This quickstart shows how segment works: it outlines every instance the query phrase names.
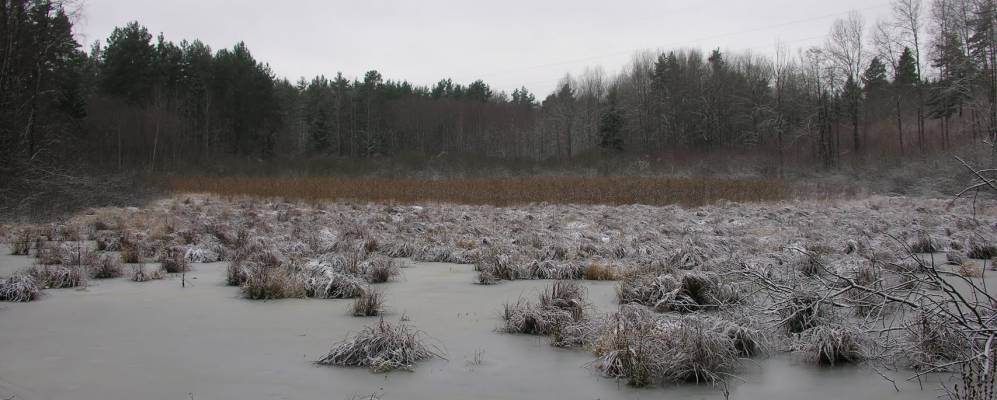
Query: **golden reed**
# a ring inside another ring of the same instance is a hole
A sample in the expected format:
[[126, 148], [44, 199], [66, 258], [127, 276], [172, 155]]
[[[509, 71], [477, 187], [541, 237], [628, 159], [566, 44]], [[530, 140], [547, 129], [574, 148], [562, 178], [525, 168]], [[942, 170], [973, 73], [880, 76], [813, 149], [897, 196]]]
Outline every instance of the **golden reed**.
[[224, 196], [248, 196], [310, 201], [334, 200], [395, 203], [445, 202], [459, 204], [504, 206], [537, 203], [624, 205], [628, 204], [701, 206], [723, 200], [738, 202], [754, 202], [780, 200], [792, 196], [796, 191], [789, 184], [778, 180], [748, 178], [680, 177], [544, 177], [443, 179], [439, 180], [419, 179], [364, 178], [324, 176], [312, 177], [185, 176], [160, 178], [165, 190], [177, 193], [208, 193]]

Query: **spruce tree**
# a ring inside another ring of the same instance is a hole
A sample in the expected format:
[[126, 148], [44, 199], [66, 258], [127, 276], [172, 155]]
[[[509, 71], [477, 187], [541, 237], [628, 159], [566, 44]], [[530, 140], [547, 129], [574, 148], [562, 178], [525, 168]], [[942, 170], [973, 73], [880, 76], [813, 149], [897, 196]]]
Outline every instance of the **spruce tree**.
[[598, 129], [599, 135], [599, 147], [608, 151], [623, 151], [623, 146], [622, 131], [624, 124], [624, 119], [617, 107], [616, 96], [615, 91], [610, 93], [608, 108], [600, 116]]
[[905, 47], [900, 57], [898, 62], [894, 79], [895, 85], [902, 87], [912, 87], [919, 81], [920, 77], [918, 76], [916, 62], [912, 52], [910, 48]]

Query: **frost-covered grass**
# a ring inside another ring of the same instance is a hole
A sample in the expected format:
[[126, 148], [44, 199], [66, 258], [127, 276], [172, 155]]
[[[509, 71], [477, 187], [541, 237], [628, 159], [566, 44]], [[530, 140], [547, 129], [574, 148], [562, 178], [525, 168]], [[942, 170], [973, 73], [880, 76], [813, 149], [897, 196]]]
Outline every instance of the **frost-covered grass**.
[[383, 310], [384, 296], [382, 292], [373, 289], [365, 292], [356, 298], [352, 306], [352, 315], [358, 317], [368, 317], [377, 316], [381, 314]]
[[24, 274], [18, 274], [4, 279], [0, 279], [0, 301], [17, 302], [27, 302], [37, 299], [41, 294], [41, 289], [32, 276]]
[[395, 370], [413, 370], [416, 363], [439, 355], [425, 344], [425, 338], [421, 332], [404, 323], [392, 324], [387, 322], [382, 319], [378, 324], [366, 327], [355, 335], [335, 345], [328, 354], [316, 363], [323, 365], [327, 365], [351, 367], [363, 367], [379, 373]]
[[[604, 373], [639, 385], [662, 381], [715, 382], [738, 368], [740, 358], [757, 356], [770, 348], [792, 352], [818, 364], [859, 363], [904, 349], [917, 351], [921, 359], [937, 360], [958, 341], [930, 325], [916, 331], [913, 320], [896, 315], [868, 290], [917, 290], [926, 284], [918, 279], [939, 270], [978, 280], [981, 262], [997, 254], [989, 243], [997, 243], [997, 206], [963, 204], [940, 200], [872, 197], [864, 200], [781, 202], [750, 204], [724, 202], [698, 207], [628, 205], [614, 206], [547, 203], [502, 207], [448, 204], [304, 203], [289, 201], [194, 196], [162, 200], [142, 209], [99, 209], [57, 225], [14, 226], [6, 237], [28, 232], [28, 251], [37, 254], [39, 264], [27, 273], [39, 289], [83, 285], [89, 271], [93, 277], [115, 276], [115, 263], [101, 264], [120, 250], [123, 261], [160, 261], [165, 269], [132, 266], [131, 280], [140, 281], [162, 277], [161, 271], [181, 271], [190, 263], [226, 261], [226, 282], [251, 299], [311, 298], [324, 299], [355, 299], [349, 312], [364, 316], [380, 314], [382, 300], [374, 288], [397, 277], [405, 257], [418, 261], [473, 264], [479, 276], [471, 283], [498, 284], [512, 280], [551, 280], [542, 296], [509, 303], [500, 313], [502, 332], [547, 336], [557, 346], [583, 348], [596, 354], [594, 366]], [[409, 336], [380, 325], [330, 358], [328, 362], [376, 368], [413, 365], [411, 358], [387, 362], [367, 351], [367, 344], [387, 348]], [[618, 311], [608, 315], [597, 314], [586, 304], [579, 280], [617, 280]], [[908, 324], [887, 330], [894, 349], [875, 348], [862, 323]], [[936, 259], [953, 264], [933, 266], [913, 262], [907, 251], [943, 254]], [[85, 248], [78, 239], [94, 240], [96, 249]]]

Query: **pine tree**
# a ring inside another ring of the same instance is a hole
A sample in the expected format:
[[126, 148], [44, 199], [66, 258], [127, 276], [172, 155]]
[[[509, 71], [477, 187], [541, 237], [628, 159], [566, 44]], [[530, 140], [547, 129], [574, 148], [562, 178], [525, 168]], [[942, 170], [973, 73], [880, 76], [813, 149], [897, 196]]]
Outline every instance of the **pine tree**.
[[842, 94], [842, 99], [844, 102], [845, 109], [852, 123], [853, 133], [853, 148], [857, 154], [861, 149], [860, 141], [859, 122], [862, 99], [862, 90], [853, 77], [849, 76], [845, 84]]
[[622, 131], [624, 124], [624, 119], [617, 107], [616, 95], [615, 91], [610, 93], [608, 107], [600, 116], [598, 129], [599, 137], [599, 147], [607, 151], [623, 151], [623, 146]]
[[894, 78], [894, 84], [900, 87], [913, 87], [920, 79], [917, 72], [917, 68], [914, 56], [910, 48], [905, 48], [902, 53], [898, 61], [896, 71]]
[[870, 61], [869, 65], [863, 74], [862, 81], [866, 91], [870, 93], [877, 92], [885, 89], [889, 83], [885, 64], [881, 61], [879, 57], [873, 57]]
[[103, 53], [103, 58], [101, 74], [102, 79], [101, 86], [106, 93], [122, 97], [132, 103], [139, 104], [144, 104], [150, 101], [157, 76], [156, 65], [156, 50], [152, 43], [152, 36], [145, 27], [136, 22], [132, 22], [123, 27], [115, 28], [111, 35], [107, 40], [107, 45]]

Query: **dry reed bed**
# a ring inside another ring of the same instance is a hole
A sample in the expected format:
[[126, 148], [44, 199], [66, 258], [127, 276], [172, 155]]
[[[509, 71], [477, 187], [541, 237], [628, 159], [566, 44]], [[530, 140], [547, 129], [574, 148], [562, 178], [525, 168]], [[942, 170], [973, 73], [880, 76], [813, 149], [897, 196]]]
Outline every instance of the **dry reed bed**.
[[722, 200], [741, 202], [753, 202], [781, 200], [796, 194], [792, 187], [778, 180], [747, 178], [680, 177], [668, 178], [644, 177], [550, 177], [449, 179], [441, 180], [327, 177], [222, 177], [187, 176], [162, 178], [162, 186], [171, 191], [181, 193], [210, 193], [225, 196], [250, 196], [312, 201], [335, 200], [412, 203], [417, 202], [446, 202], [462, 204], [503, 206], [536, 203], [624, 205], [628, 204], [700, 206]]
[[[480, 274], [475, 283], [494, 284], [513, 279], [594, 280], [617, 279], [620, 311], [602, 316], [587, 307], [577, 283], [559, 282], [537, 300], [512, 303], [504, 311], [504, 332], [547, 335], [555, 346], [586, 348], [597, 358], [593, 365], [604, 374], [639, 385], [663, 381], [719, 381], [737, 370], [741, 358], [765, 353], [765, 349], [793, 352], [816, 364], [856, 363], [891, 358], [916, 366], [950, 359], [964, 349], [938, 318], [892, 318], [892, 309], [875, 304], [868, 293], [847, 288], [850, 281], [872, 288], [917, 288], [920, 283], [906, 280], [933, 268], [909, 262], [903, 247], [942, 252], [954, 265], [936, 268], [978, 277], [979, 267], [969, 268], [970, 258], [991, 257], [997, 238], [997, 208], [989, 204], [974, 211], [968, 205], [932, 200], [876, 197], [863, 200], [750, 204], [729, 202], [693, 208], [675, 206], [534, 204], [514, 207], [463, 205], [401, 205], [303, 202], [194, 195], [165, 199], [142, 209], [97, 209], [60, 224], [5, 226], [1, 233], [13, 251], [37, 256], [38, 266], [0, 282], [0, 296], [7, 301], [32, 301], [42, 288], [72, 287], [90, 278], [116, 276], [113, 254], [143, 262], [161, 262], [180, 272], [192, 263], [228, 261], [227, 281], [253, 300], [298, 297], [358, 299], [351, 311], [359, 315], [376, 315], [383, 302], [374, 286], [398, 274], [398, 256], [421, 261], [472, 263]], [[410, 368], [421, 356], [387, 360], [378, 357], [378, 348], [416, 348], [411, 334], [378, 325], [329, 360], [331, 364]], [[887, 335], [872, 338], [866, 324], [891, 320], [903, 323]], [[145, 273], [133, 266], [133, 280], [142, 281], [162, 272]], [[80, 240], [95, 240], [97, 249], [80, 250]], [[831, 292], [843, 295], [828, 301]]]

